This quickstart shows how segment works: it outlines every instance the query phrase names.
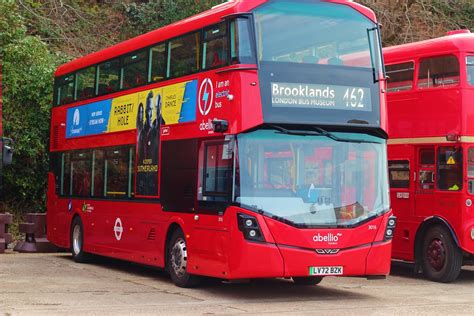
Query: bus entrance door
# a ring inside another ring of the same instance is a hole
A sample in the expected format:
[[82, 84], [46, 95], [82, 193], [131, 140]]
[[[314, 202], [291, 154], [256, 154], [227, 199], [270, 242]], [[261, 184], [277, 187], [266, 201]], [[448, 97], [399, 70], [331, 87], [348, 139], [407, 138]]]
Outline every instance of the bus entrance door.
[[418, 148], [417, 161], [417, 175], [415, 201], [415, 216], [424, 218], [431, 215], [433, 211], [435, 197], [434, 193], [436, 176], [435, 170], [435, 150], [433, 146], [425, 147]]

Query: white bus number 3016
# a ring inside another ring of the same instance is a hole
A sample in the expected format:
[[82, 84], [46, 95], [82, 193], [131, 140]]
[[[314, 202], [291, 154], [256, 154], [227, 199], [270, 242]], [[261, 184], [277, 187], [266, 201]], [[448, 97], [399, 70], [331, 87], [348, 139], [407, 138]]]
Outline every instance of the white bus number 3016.
[[346, 103], [346, 107], [359, 108], [364, 108], [364, 102], [363, 104], [364, 98], [364, 90], [361, 88], [348, 88], [345, 93], [343, 99]]

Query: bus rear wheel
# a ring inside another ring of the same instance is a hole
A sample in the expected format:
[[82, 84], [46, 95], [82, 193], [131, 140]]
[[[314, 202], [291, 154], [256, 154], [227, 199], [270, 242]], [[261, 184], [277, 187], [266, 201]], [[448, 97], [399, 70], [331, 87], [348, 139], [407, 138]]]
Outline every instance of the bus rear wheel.
[[422, 252], [422, 261], [424, 273], [428, 279], [438, 282], [447, 283], [451, 282], [457, 279], [461, 271], [463, 256], [461, 251], [454, 241], [449, 231], [445, 227], [439, 226], [435, 226], [427, 232], [423, 241]]
[[72, 223], [71, 228], [70, 240], [71, 246], [71, 250], [72, 256], [74, 261], [78, 263], [84, 263], [88, 261], [88, 255], [83, 249], [83, 245], [84, 233], [82, 221], [79, 217], [75, 217]]
[[168, 245], [167, 264], [168, 271], [173, 282], [177, 286], [186, 288], [198, 286], [202, 278], [198, 276], [192, 275], [187, 272], [187, 267], [188, 255], [186, 241], [184, 235], [182, 231], [178, 229], [174, 231]]
[[309, 276], [307, 277], [292, 277], [293, 281], [296, 285], [308, 286], [315, 285], [319, 284], [322, 280], [324, 278], [320, 277], [314, 276]]

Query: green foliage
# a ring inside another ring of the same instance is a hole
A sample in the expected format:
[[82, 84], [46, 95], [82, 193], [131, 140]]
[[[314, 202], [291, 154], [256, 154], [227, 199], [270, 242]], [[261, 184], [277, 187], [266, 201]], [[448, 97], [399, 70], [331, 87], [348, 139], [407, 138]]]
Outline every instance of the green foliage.
[[135, 36], [161, 27], [170, 24], [208, 9], [215, 5], [225, 2], [221, 0], [209, 0], [205, 1], [187, 0], [154, 0], [141, 3], [132, 2], [128, 4], [122, 4], [121, 8], [128, 19], [128, 24], [126, 32]]
[[26, 35], [23, 21], [18, 13], [18, 8], [9, 1], [2, 1], [0, 5], [0, 12], [9, 12], [8, 17], [4, 15], [1, 23], [0, 36], [2, 40], [4, 91], [4, 105], [3, 109], [4, 131], [5, 135], [14, 139], [14, 159], [12, 165], [3, 169], [4, 175], [4, 197], [10, 207], [20, 207], [27, 211], [38, 211], [43, 209], [48, 166], [49, 130], [49, 122], [52, 92], [53, 76], [59, 57], [50, 53], [48, 47], [37, 37]]

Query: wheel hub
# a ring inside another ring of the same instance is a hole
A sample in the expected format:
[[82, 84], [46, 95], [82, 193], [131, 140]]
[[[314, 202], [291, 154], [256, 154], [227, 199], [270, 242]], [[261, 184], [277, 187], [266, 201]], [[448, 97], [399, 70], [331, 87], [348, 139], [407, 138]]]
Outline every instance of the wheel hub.
[[185, 241], [181, 238], [177, 239], [172, 248], [170, 253], [171, 257], [170, 259], [172, 267], [173, 270], [176, 275], [176, 276], [181, 277], [186, 273], [187, 259], [187, 250]]
[[433, 239], [428, 246], [427, 251], [427, 256], [429, 264], [437, 271], [439, 271], [443, 268], [444, 264], [445, 266], [446, 254], [444, 245], [442, 241], [438, 239]]
[[73, 251], [75, 255], [78, 255], [80, 252], [82, 247], [81, 242], [81, 230], [79, 225], [75, 225], [73, 231]]

